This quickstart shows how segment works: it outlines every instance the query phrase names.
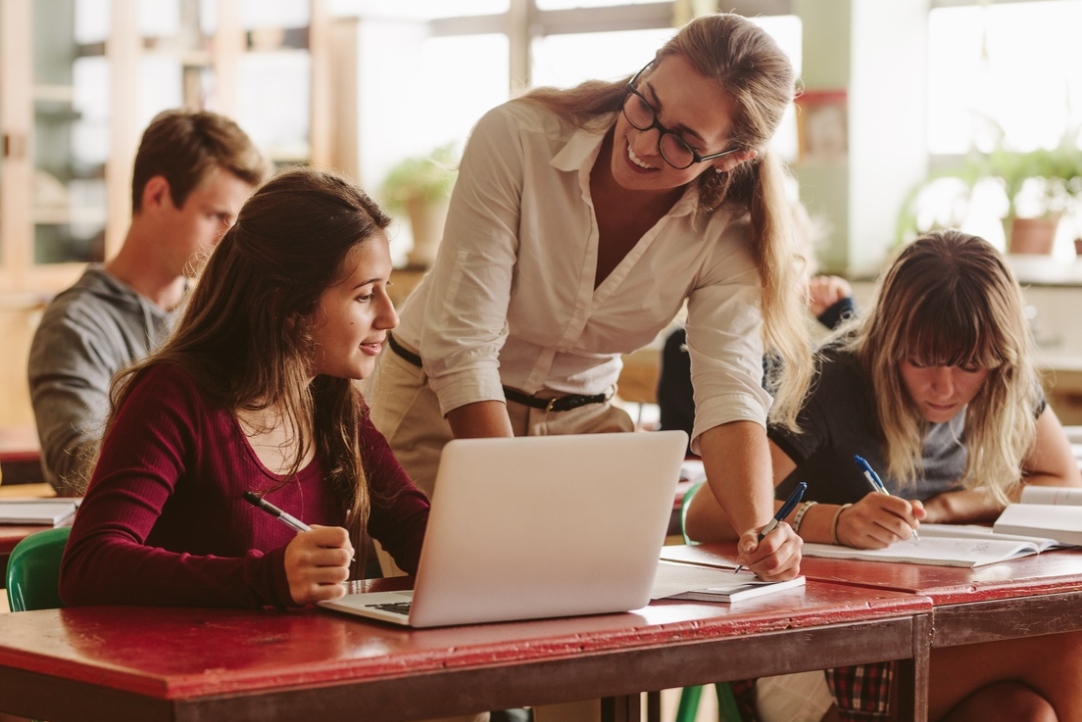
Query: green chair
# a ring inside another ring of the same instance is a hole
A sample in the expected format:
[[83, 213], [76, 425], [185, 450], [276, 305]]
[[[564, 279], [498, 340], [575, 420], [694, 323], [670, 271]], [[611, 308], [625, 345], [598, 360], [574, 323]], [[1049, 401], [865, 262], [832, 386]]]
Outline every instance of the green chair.
[[12, 551], [8, 561], [6, 583], [9, 606], [12, 613], [42, 609], [58, 608], [62, 606], [59, 594], [59, 578], [61, 558], [71, 530], [70, 525], [36, 532], [20, 541]]
[[59, 594], [60, 561], [71, 530], [71, 526], [48, 529], [30, 535], [17, 544], [10, 555], [7, 568], [6, 583], [9, 605], [12, 612], [54, 608], [62, 606]]
[[[740, 711], [731, 687], [728, 683], [715, 683], [715, 687], [718, 699], [719, 722], [742, 722]], [[694, 722], [703, 690], [702, 686], [687, 687], [682, 690], [674, 722]], [[699, 491], [704, 482], [699, 482], [688, 489], [683, 498], [680, 513], [681, 531], [685, 544], [695, 544], [687, 537], [685, 520], [691, 498]]]

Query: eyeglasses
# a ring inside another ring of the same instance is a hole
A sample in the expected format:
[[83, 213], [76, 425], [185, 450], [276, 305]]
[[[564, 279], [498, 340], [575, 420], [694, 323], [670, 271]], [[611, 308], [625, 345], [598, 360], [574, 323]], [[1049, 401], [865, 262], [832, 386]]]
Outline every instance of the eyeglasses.
[[722, 157], [737, 152], [738, 148], [704, 156], [695, 151], [679, 133], [660, 124], [657, 117], [657, 111], [636, 88], [640, 77], [654, 62], [650, 62], [634, 76], [626, 87], [627, 94], [623, 107], [623, 115], [634, 128], [641, 131], [658, 130], [658, 150], [663, 159], [674, 168], [680, 170], [688, 168], [692, 165]]

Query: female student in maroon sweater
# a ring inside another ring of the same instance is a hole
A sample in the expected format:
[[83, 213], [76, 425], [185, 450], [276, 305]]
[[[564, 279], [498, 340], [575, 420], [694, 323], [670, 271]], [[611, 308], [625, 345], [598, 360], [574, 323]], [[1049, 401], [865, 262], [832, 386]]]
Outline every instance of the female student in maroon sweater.
[[[159, 352], [118, 378], [113, 388], [113, 407], [99, 458], [62, 562], [61, 594], [65, 604], [147, 604], [253, 607], [301, 605], [344, 595], [343, 583], [364, 563], [353, 558], [364, 530], [380, 541], [404, 570], [415, 572], [428, 515], [428, 502], [407, 477], [368, 418], [368, 410], [352, 382], [369, 374], [388, 331], [399, 321], [387, 293], [391, 264], [385, 231], [390, 220], [361, 190], [334, 176], [306, 169], [282, 173], [254, 194], [211, 257], [174, 335]], [[299, 533], [243, 500], [250, 490], [313, 527]]]

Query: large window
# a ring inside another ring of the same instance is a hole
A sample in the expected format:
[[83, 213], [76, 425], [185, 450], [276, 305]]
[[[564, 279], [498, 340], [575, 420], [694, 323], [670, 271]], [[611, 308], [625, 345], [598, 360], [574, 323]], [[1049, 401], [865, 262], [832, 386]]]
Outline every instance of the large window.
[[[1078, 59], [1078, 28], [1082, 27], [1082, 0], [1054, 0], [1011, 2], [960, 3], [956, 0], [940, 0], [929, 16], [928, 141], [933, 169], [950, 169], [964, 164], [966, 154], [1023, 153], [1040, 149], [1055, 149], [1065, 144], [1078, 148], [1082, 123], [1082, 64]], [[1004, 247], [1006, 234], [1000, 219], [1008, 210], [1007, 196], [998, 182], [981, 182], [971, 194], [957, 183], [942, 182], [921, 200], [926, 222], [951, 223]], [[1073, 238], [1082, 236], [1077, 200], [1067, 204], [1055, 241], [1055, 254], [1065, 259], [1074, 257]], [[1043, 184], [1029, 181], [1015, 210], [1026, 216], [1036, 209], [1043, 213]]]
[[[475, 121], [486, 111], [527, 88], [543, 85], [569, 87], [589, 79], [616, 79], [630, 76], [648, 62], [656, 50], [677, 31], [673, 26], [674, 3], [639, 0], [534, 0], [524, 4], [517, 1], [513, 12], [509, 0], [440, 0], [390, 4], [373, 0], [335, 0], [331, 11], [356, 16], [360, 23], [362, 58], [360, 133], [362, 184], [377, 193], [383, 178], [403, 158], [422, 155], [449, 143], [461, 150]], [[793, 15], [770, 15], [753, 18], [775, 38], [799, 71], [801, 54], [801, 22]], [[790, 111], [774, 144], [784, 158], [794, 160], [797, 146], [795, 122]], [[394, 235], [393, 248], [398, 262], [410, 244], [408, 227]]]
[[1082, 128], [1082, 66], [1078, 54], [1078, 39], [1082, 21], [1082, 0], [1047, 0], [1043, 2], [1019, 2], [932, 9], [929, 20], [930, 77], [929, 82], [929, 148], [932, 154], [962, 154], [973, 148], [987, 152], [1001, 144], [1016, 150], [1056, 147], [1066, 131]]

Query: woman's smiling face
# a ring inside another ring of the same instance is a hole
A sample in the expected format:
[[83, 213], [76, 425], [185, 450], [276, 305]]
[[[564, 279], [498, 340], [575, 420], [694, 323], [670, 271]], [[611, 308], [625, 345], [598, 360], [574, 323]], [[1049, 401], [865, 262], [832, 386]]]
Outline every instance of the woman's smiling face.
[[[657, 121], [666, 128], [676, 132], [701, 156], [729, 150], [735, 102], [714, 81], [700, 74], [681, 55], [668, 55], [642, 73], [636, 89], [656, 113]], [[660, 131], [656, 128], [643, 131], [636, 129], [621, 112], [615, 124], [611, 162], [611, 173], [619, 185], [629, 190], [668, 190], [685, 185], [712, 168], [729, 169], [742, 161], [739, 153], [678, 169], [666, 162], [659, 150]], [[639, 102], [633, 96], [630, 102]]]
[[388, 332], [398, 325], [398, 317], [387, 292], [392, 265], [387, 238], [382, 232], [353, 247], [344, 259], [341, 280], [324, 291], [310, 320], [310, 334], [314, 345], [313, 376], [323, 374], [340, 378], [363, 379], [371, 373]]

